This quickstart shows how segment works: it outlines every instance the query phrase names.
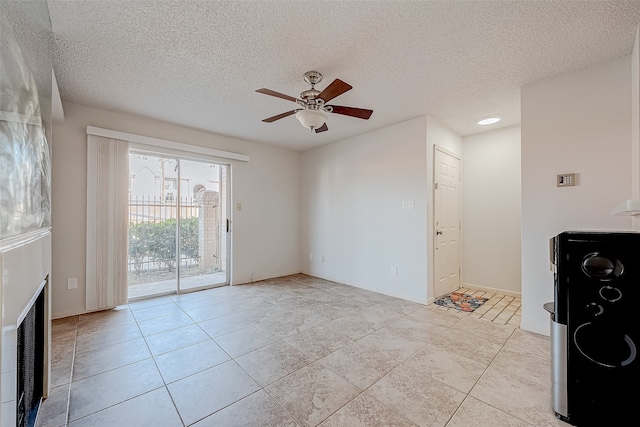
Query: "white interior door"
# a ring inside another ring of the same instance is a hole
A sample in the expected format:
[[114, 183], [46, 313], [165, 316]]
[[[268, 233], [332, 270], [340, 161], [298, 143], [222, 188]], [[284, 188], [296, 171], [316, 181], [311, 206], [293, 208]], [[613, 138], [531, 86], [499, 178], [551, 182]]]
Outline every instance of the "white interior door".
[[434, 158], [434, 181], [435, 185], [434, 196], [434, 260], [435, 296], [439, 296], [450, 292], [460, 287], [460, 185], [461, 181], [460, 164], [460, 159], [436, 147]]

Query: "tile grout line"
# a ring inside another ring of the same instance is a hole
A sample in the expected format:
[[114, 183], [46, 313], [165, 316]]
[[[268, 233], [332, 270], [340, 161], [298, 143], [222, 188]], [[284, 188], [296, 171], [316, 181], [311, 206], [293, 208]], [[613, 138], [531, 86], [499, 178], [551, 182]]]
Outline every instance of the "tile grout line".
[[[478, 378], [470, 388], [468, 393], [465, 393], [465, 397], [445, 424], [446, 427], [448, 424], [459, 411], [465, 401], [469, 398], [478, 399], [471, 395], [471, 393], [475, 387], [480, 381], [497, 357], [503, 351], [504, 347], [509, 340], [514, 334], [517, 328], [514, 329], [496, 354], [487, 365], [484, 369], [481, 374]], [[506, 412], [498, 408], [496, 408], [492, 405], [489, 405], [500, 411], [506, 413]], [[489, 404], [481, 400], [480, 400], [481, 402]]]
[[[145, 335], [140, 328], [138, 321], [135, 315], [131, 309], [129, 304], [126, 305], [132, 314], [135, 320], [136, 325], [138, 328], [148, 350], [155, 367], [163, 383], [163, 386], [158, 388], [164, 388], [170, 399], [183, 427], [187, 425], [178, 410], [175, 402], [172, 395], [169, 390], [166, 382], [158, 366], [154, 355], [150, 348]], [[142, 394], [145, 394], [154, 390], [150, 390]], [[176, 302], [172, 301], [174, 304]]]
[[70, 416], [71, 394], [72, 385], [73, 381], [73, 375], [75, 364], [75, 359], [76, 353], [78, 332], [79, 322], [79, 316], [76, 316], [76, 325], [74, 333], [74, 342], [72, 355], [71, 367], [69, 375], [69, 387], [67, 395], [67, 401], [65, 419], [65, 426], [69, 426]]

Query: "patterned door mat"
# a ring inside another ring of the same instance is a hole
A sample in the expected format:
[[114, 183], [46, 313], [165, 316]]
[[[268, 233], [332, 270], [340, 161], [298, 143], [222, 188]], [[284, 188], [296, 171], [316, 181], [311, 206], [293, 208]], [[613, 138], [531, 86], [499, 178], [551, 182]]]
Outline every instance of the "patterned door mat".
[[454, 308], [461, 311], [472, 312], [486, 302], [489, 298], [479, 297], [475, 297], [471, 295], [460, 292], [455, 292], [455, 291], [437, 298], [434, 302], [436, 304], [445, 307]]

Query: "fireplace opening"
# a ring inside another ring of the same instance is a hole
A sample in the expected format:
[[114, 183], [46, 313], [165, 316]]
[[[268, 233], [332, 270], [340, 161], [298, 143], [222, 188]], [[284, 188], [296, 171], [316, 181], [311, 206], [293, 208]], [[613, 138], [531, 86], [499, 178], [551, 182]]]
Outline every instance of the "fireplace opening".
[[17, 419], [17, 427], [31, 427], [35, 426], [38, 411], [43, 396], [45, 336], [45, 293], [43, 288], [17, 329]]

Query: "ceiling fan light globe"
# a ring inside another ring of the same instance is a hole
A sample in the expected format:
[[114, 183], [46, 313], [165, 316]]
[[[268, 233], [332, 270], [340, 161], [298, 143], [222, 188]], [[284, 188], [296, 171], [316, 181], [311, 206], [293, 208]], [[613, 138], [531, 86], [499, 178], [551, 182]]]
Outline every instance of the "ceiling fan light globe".
[[318, 129], [326, 122], [327, 118], [326, 114], [318, 110], [306, 109], [296, 112], [296, 117], [305, 128], [312, 129]]

